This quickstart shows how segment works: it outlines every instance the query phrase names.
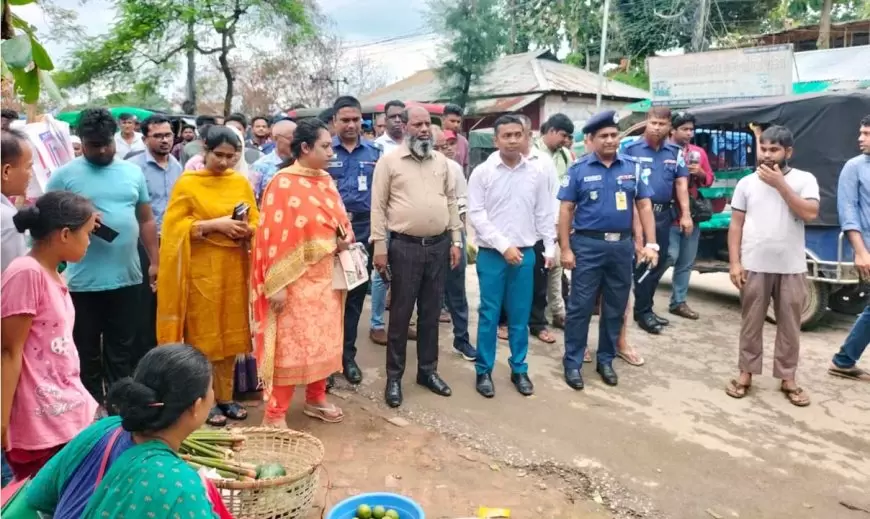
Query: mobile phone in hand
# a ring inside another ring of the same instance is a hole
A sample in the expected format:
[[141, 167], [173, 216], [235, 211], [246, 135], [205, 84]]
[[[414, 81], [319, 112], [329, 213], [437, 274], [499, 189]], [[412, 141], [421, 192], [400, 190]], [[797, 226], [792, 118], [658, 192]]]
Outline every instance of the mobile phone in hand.
[[245, 221], [247, 217], [250, 206], [243, 202], [235, 206], [232, 215], [232, 219], [238, 221]]
[[100, 238], [109, 243], [113, 242], [119, 234], [117, 231], [108, 226], [104, 223], [100, 223], [100, 224], [97, 228], [96, 226], [92, 232], [96, 237]]

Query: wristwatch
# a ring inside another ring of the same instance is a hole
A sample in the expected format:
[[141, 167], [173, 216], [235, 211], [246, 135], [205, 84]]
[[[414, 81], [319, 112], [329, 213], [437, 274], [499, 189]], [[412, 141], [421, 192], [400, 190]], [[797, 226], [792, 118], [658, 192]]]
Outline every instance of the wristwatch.
[[660, 252], [660, 248], [658, 244], [656, 243], [646, 243], [644, 248], [648, 248], [656, 252]]
[[462, 242], [453, 242], [452, 245], [453, 247], [462, 248]]

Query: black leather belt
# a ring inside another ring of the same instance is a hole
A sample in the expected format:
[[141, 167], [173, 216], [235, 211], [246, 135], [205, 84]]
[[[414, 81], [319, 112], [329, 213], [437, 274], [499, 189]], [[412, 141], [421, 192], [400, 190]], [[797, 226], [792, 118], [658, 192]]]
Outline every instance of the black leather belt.
[[390, 232], [390, 240], [396, 240], [418, 244], [424, 246], [429, 246], [437, 244], [445, 240], [448, 236], [447, 231], [439, 235], [428, 237], [421, 237], [395, 232]]
[[632, 233], [628, 231], [620, 232], [605, 232], [581, 230], [574, 230], [575, 234], [600, 240], [611, 242], [626, 240], [632, 237]]
[[665, 211], [670, 210], [672, 206], [671, 202], [667, 203], [654, 203], [652, 204], [652, 208], [654, 212], [661, 212]]
[[371, 213], [369, 212], [357, 212], [353, 213], [348, 211], [348, 217], [349, 221], [354, 222], [361, 222], [370, 221]]

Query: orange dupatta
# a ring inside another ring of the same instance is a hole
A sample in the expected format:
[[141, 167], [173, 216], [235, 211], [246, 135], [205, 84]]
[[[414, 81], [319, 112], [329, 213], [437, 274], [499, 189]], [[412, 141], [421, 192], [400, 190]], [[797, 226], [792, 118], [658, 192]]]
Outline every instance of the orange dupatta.
[[264, 381], [267, 399], [271, 389], [274, 369], [277, 327], [277, 317], [268, 300], [302, 276], [308, 267], [316, 264], [326, 256], [335, 253], [338, 225], [350, 230], [350, 224], [340, 197], [329, 174], [325, 171], [309, 169], [295, 164], [276, 173], [262, 195], [261, 222], [255, 236], [251, 273], [251, 294], [254, 329], [254, 351], [258, 362], [259, 374]]

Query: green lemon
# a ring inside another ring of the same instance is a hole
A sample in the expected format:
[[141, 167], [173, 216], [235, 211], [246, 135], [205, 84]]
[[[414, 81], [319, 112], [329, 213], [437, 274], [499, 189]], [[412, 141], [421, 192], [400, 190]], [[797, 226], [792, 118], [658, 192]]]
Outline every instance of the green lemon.
[[370, 519], [372, 516], [372, 508], [365, 504], [362, 504], [357, 508], [356, 515], [358, 519]]
[[386, 511], [384, 507], [380, 505], [376, 505], [372, 510], [372, 517], [375, 519], [382, 519], [386, 516]]
[[393, 509], [388, 509], [390, 510], [387, 510], [385, 515], [385, 519], [400, 519], [400, 517], [397, 511]]

